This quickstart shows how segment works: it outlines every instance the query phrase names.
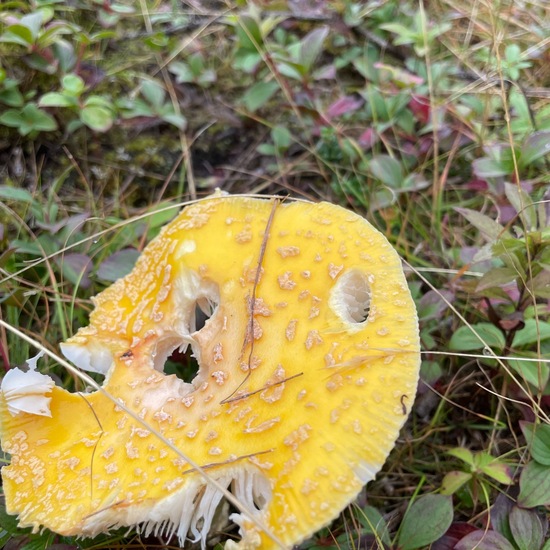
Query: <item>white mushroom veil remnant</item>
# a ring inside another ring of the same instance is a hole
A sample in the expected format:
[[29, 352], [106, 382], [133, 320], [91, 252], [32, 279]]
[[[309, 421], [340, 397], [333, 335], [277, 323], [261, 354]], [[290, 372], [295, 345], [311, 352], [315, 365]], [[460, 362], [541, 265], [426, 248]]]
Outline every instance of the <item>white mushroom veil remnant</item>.
[[[289, 548], [329, 523], [379, 471], [397, 437], [415, 395], [420, 360], [417, 317], [398, 256], [383, 235], [358, 215], [330, 203], [278, 202], [234, 196], [217, 196], [187, 207], [147, 246], [132, 272], [95, 297], [89, 324], [60, 346], [64, 355], [82, 369], [105, 374], [102, 390], [70, 394], [33, 368], [27, 372], [11, 371], [4, 379], [0, 394], [1, 448], [12, 457], [2, 474], [8, 512], [18, 516], [21, 527], [47, 528], [64, 535], [92, 536], [120, 526], [134, 526], [145, 534], [177, 535], [182, 546], [188, 539], [206, 545], [224, 518], [239, 527], [225, 544], [225, 549]], [[164, 371], [166, 359], [175, 351], [189, 348], [198, 360], [198, 371], [190, 383]], [[197, 307], [209, 317], [202, 327], [195, 324]], [[240, 505], [233, 510], [224, 503], [229, 491]]]

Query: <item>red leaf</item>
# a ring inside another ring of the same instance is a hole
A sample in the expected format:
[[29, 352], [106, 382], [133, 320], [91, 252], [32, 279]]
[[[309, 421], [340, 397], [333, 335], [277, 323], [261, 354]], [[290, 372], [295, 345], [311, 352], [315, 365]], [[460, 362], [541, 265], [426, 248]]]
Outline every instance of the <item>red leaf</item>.
[[483, 192], [488, 190], [488, 185], [486, 180], [475, 178], [465, 183], [465, 187], [470, 190], [475, 191]]
[[373, 146], [379, 139], [377, 132], [372, 128], [368, 128], [363, 132], [362, 132], [358, 139], [358, 144], [366, 150], [370, 150]]
[[340, 116], [347, 113], [353, 112], [357, 110], [363, 105], [364, 99], [353, 96], [345, 96], [340, 98], [333, 103], [329, 106], [326, 112], [326, 117], [329, 119]]
[[430, 119], [431, 110], [429, 97], [423, 96], [417, 96], [413, 95], [408, 105], [413, 114], [418, 121], [422, 123], [428, 123]]
[[431, 550], [453, 550], [457, 542], [459, 541], [467, 535], [476, 530], [475, 526], [462, 522], [454, 522], [449, 528], [443, 537], [442, 537], [431, 545]]

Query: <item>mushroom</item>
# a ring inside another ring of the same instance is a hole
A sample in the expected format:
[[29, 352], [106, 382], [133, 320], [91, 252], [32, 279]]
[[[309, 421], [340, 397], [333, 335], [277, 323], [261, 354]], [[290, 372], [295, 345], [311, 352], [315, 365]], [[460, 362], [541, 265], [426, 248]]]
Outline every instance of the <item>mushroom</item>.
[[[136, 526], [142, 533], [176, 534], [182, 546], [188, 538], [205, 544], [226, 487], [242, 506], [228, 518], [239, 526], [240, 541], [227, 540], [225, 549], [292, 547], [331, 521], [378, 472], [396, 440], [415, 395], [419, 366], [418, 320], [398, 257], [384, 236], [361, 217], [330, 203], [278, 202], [234, 196], [216, 196], [186, 207], [145, 249], [132, 272], [95, 297], [89, 324], [60, 346], [64, 355], [80, 368], [105, 375], [102, 390], [74, 393], [39, 379], [43, 394], [39, 411], [9, 407], [14, 384], [2, 385], [0, 408], [3, 450], [11, 455], [11, 464], [1, 469], [8, 512], [18, 515], [20, 527], [47, 528], [64, 535], [92, 536], [120, 526]], [[184, 351], [189, 345], [198, 362], [198, 371], [190, 383], [163, 372], [165, 362], [175, 350]], [[197, 308], [209, 317], [201, 328], [195, 325]], [[22, 380], [20, 395], [28, 385]]]

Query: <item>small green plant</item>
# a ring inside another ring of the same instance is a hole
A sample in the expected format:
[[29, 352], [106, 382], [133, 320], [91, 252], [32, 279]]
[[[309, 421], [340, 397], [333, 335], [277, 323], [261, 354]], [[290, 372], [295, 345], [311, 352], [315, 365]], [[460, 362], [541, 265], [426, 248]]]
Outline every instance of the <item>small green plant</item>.
[[[513, 81], [517, 81], [519, 78], [522, 70], [530, 68], [532, 65], [531, 61], [526, 60], [522, 53], [521, 48], [518, 44], [515, 43], [506, 45], [500, 65], [505, 77]], [[480, 60], [495, 67], [497, 65], [493, 55], [488, 48], [482, 48], [477, 54]]]
[[13, 108], [6, 111], [0, 115], [0, 123], [17, 129], [20, 135], [25, 136], [30, 135], [30, 137], [36, 136], [40, 132], [47, 132], [57, 129], [57, 124], [54, 118], [38, 106], [33, 102], [29, 102], [19, 109]]
[[24, 15], [14, 13], [8, 14], [4, 13], [4, 20], [7, 24], [0, 36], [0, 43], [15, 46], [20, 46], [26, 55], [22, 57], [23, 61], [28, 67], [51, 75], [59, 68], [64, 70], [74, 63], [74, 51], [63, 37], [79, 30], [66, 21], [60, 20], [54, 24], [48, 25], [54, 16], [54, 9], [50, 7], [45, 7]]
[[409, 19], [408, 23], [383, 23], [380, 28], [396, 35], [395, 45], [412, 45], [417, 55], [421, 57], [426, 55], [433, 46], [436, 38], [445, 33], [451, 29], [451, 23], [441, 23], [437, 25], [430, 25], [423, 10], [417, 10], [415, 15]]
[[151, 80], [145, 80], [141, 83], [140, 90], [141, 97], [122, 99], [116, 103], [121, 110], [123, 118], [134, 118], [138, 117], [157, 118], [175, 126], [180, 129], [184, 129], [186, 122], [185, 117], [180, 113], [176, 111], [172, 102], [166, 98], [166, 92], [162, 86]]
[[[488, 453], [484, 452], [473, 453], [465, 448], [460, 447], [449, 450], [448, 454], [459, 459], [467, 467], [465, 471], [459, 471], [455, 470], [446, 474], [442, 482], [442, 494], [452, 495], [462, 490], [462, 498], [468, 501], [471, 507], [482, 495], [487, 496], [490, 492], [489, 485], [495, 481], [500, 484], [509, 485], [513, 482], [513, 478], [510, 465], [498, 458], [494, 457]], [[467, 493], [464, 492], [465, 485]]]
[[81, 99], [86, 87], [82, 78], [74, 74], [68, 74], [62, 78], [61, 82], [62, 86], [60, 92], [52, 92], [44, 94], [40, 99], [39, 104], [42, 107], [55, 107], [66, 108], [72, 111], [78, 116], [78, 120], [73, 120], [67, 124], [67, 130], [71, 132], [79, 128], [84, 124], [93, 130], [104, 132], [110, 129], [114, 120], [114, 113], [115, 109], [113, 104], [109, 99], [96, 95], [90, 95], [84, 99]]
[[201, 52], [196, 52], [190, 56], [186, 61], [174, 61], [169, 66], [169, 71], [175, 75], [177, 83], [193, 83], [206, 88], [212, 85], [217, 80], [216, 72], [212, 69], [208, 69], [206, 65], [204, 56]]
[[546, 155], [550, 154], [550, 131], [540, 131], [531, 134], [526, 137], [521, 144], [513, 147], [502, 143], [487, 147], [487, 156], [476, 159], [473, 163], [473, 167], [476, 174], [479, 178], [489, 179], [508, 176], [511, 177], [518, 171], [521, 177], [527, 177], [530, 171], [539, 164]]
[[[545, 356], [550, 349], [550, 320], [545, 308], [533, 304], [533, 300], [544, 300], [548, 298], [548, 287], [549, 275], [547, 267], [550, 256], [550, 232], [547, 226], [546, 210], [541, 205], [537, 206], [528, 195], [518, 185], [504, 184], [505, 194], [517, 215], [513, 228], [515, 235], [507, 228], [487, 216], [468, 209], [457, 209], [461, 214], [484, 235], [487, 242], [476, 257], [494, 260], [495, 265], [482, 275], [475, 288], [475, 293], [485, 305], [487, 320], [475, 322], [471, 328], [461, 326], [453, 335], [449, 343], [450, 349], [457, 351], [473, 351], [488, 348], [498, 354], [513, 354], [514, 358], [507, 361], [508, 366], [538, 391], [544, 391], [549, 382], [550, 370], [547, 363], [536, 361], [537, 357]], [[494, 363], [488, 354], [489, 365]]]
[[[491, 549], [496, 548], [507, 550], [545, 550], [550, 547], [550, 541], [546, 539], [548, 528], [548, 522], [541, 508], [550, 504], [550, 425], [523, 422], [521, 427], [529, 446], [532, 458], [522, 469], [519, 478], [519, 492], [511, 490], [498, 496], [491, 510], [489, 529], [474, 529], [458, 541], [455, 547], [459, 550], [468, 550], [474, 547]], [[458, 492], [464, 483], [473, 481], [480, 474], [504, 484], [511, 483], [508, 465], [492, 457], [486, 453], [473, 454], [462, 447], [449, 452], [469, 466], [470, 472], [450, 472], [443, 480], [443, 490], [447, 492]], [[482, 492], [487, 496], [490, 492], [486, 487]]]
[[[114, 35], [112, 31], [86, 32], [86, 20], [79, 24], [66, 18], [72, 12], [55, 2], [40, 2], [36, 9], [27, 13], [19, 11], [20, 7], [16, 6], [2, 15], [4, 26], [0, 28], [0, 51], [10, 62], [0, 74], [0, 103], [12, 108], [0, 112], [0, 124], [14, 128], [23, 136], [35, 137], [41, 132], [49, 132], [61, 129], [70, 134], [85, 126], [94, 131], [104, 133], [111, 129], [114, 124], [124, 118], [154, 117], [182, 129], [186, 121], [170, 101], [166, 102], [164, 89], [151, 81], [141, 84], [141, 98], [135, 99], [133, 93], [114, 94], [106, 88], [98, 94], [92, 89], [102, 85], [103, 73], [87, 61], [95, 55], [94, 50]], [[98, 20], [102, 26], [112, 28], [136, 12], [133, 7], [118, 3], [95, 2], [98, 6]], [[196, 76], [203, 84], [211, 77], [203, 73]], [[200, 73], [197, 58], [193, 58], [191, 66]]]

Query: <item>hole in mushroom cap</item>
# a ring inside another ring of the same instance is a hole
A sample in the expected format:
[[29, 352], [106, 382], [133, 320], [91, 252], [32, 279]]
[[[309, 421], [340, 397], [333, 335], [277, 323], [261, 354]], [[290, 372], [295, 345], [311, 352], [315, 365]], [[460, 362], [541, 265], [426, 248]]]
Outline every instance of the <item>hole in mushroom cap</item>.
[[189, 336], [178, 336], [166, 338], [157, 345], [154, 362], [155, 369], [163, 372], [168, 375], [174, 374], [186, 383], [191, 383], [198, 374], [200, 367], [200, 350], [196, 340], [197, 335], [202, 331], [208, 330], [208, 322], [216, 312], [218, 308], [218, 300], [210, 296], [198, 297], [191, 309], [188, 324]]
[[200, 331], [205, 325], [207, 320], [210, 319], [217, 309], [218, 305], [218, 301], [210, 297], [200, 297], [195, 303], [194, 311], [192, 313], [190, 325], [191, 332]]
[[189, 348], [183, 352], [177, 347], [169, 356], [164, 363], [164, 373], [168, 375], [174, 374], [186, 383], [191, 383], [193, 379], [197, 376], [199, 369], [199, 365]]
[[371, 290], [369, 278], [366, 274], [357, 269], [352, 269], [341, 275], [332, 289], [329, 304], [335, 313], [345, 322], [353, 325], [357, 325], [366, 322], [369, 313], [371, 300]]

